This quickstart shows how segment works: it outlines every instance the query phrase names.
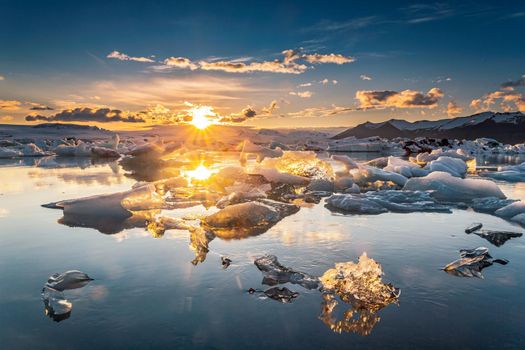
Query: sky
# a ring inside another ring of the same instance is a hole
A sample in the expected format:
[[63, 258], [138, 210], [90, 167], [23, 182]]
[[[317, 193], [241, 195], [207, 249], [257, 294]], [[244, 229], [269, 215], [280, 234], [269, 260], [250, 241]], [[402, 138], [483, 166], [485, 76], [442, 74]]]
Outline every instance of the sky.
[[410, 120], [437, 119], [468, 115], [483, 111], [525, 111], [525, 46], [523, 40], [525, 5], [523, 1], [428, 2], [382, 1], [367, 2], [253, 1], [46, 1], [0, 0], [0, 123], [31, 124], [46, 122], [69, 122], [95, 124], [115, 128], [136, 128], [154, 124], [173, 124], [187, 122], [195, 109], [208, 111], [215, 122], [262, 127], [320, 127], [353, 126], [366, 121], [377, 122], [393, 118]]

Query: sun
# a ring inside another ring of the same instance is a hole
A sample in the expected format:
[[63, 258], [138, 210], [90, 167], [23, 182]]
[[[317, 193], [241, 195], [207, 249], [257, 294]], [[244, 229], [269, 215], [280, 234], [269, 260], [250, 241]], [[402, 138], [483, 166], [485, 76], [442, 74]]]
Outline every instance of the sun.
[[203, 181], [207, 180], [212, 174], [213, 172], [209, 170], [206, 166], [201, 163], [198, 167], [193, 170], [187, 171], [186, 170], [186, 175], [190, 181], [191, 182], [192, 180]]
[[201, 130], [205, 129], [209, 126], [215, 123], [213, 118], [216, 117], [216, 113], [214, 112], [212, 107], [208, 106], [197, 106], [190, 109], [189, 112], [192, 117], [191, 124], [197, 128]]

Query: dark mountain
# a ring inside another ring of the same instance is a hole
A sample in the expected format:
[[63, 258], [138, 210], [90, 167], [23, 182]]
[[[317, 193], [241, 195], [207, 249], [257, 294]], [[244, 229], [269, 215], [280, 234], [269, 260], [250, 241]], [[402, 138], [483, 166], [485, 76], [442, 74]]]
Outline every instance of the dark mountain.
[[425, 121], [409, 122], [402, 120], [393, 119], [382, 123], [375, 123], [367, 122], [346, 130], [343, 132], [333, 137], [333, 139], [341, 139], [352, 136], [359, 138], [375, 136], [386, 138], [404, 137], [408, 138], [423, 137], [440, 138], [463, 139], [471, 140], [484, 137], [488, 138], [492, 138], [504, 143], [512, 144], [525, 142], [525, 114], [518, 112], [509, 112], [503, 113], [485, 112], [465, 117], [453, 118], [434, 121]]

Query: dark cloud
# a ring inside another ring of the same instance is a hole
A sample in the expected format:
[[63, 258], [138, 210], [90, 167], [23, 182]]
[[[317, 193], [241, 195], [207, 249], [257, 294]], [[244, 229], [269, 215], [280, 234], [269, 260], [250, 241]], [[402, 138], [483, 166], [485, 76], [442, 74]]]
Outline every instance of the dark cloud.
[[242, 115], [246, 117], [247, 118], [251, 118], [255, 117], [257, 113], [256, 112], [253, 108], [249, 107], [246, 108], [241, 111]]
[[356, 98], [359, 102], [361, 108], [365, 109], [374, 108], [385, 108], [389, 107], [406, 108], [432, 108], [436, 107], [440, 99], [444, 96], [443, 91], [437, 88], [432, 88], [426, 93], [412, 90], [394, 91], [356, 91]]
[[47, 106], [34, 106], [29, 109], [31, 110], [45, 111], [48, 110], [54, 110], [54, 108]]
[[47, 117], [39, 115], [33, 116], [30, 115], [25, 118], [26, 121], [58, 121], [71, 122], [75, 121], [80, 122], [100, 122], [104, 123], [109, 122], [118, 122], [141, 123], [146, 122], [143, 118], [139, 116], [127, 114], [119, 110], [114, 110], [107, 108], [96, 109], [86, 108], [76, 108], [71, 110], [66, 110], [51, 116]]
[[524, 87], [525, 85], [525, 75], [523, 75], [520, 79], [513, 81], [509, 81], [505, 82], [500, 85], [502, 89], [507, 90], [513, 90], [518, 87]]

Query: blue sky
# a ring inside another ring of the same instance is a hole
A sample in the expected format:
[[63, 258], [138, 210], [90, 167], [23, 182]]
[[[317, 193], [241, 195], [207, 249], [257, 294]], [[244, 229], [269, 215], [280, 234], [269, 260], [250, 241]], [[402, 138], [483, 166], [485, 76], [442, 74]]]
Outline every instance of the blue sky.
[[[114, 1], [110, 2], [22, 1], [1, 1], [0, 42], [0, 104], [0, 122], [24, 123], [27, 115], [52, 117], [63, 110], [82, 108], [120, 110], [130, 115], [138, 113], [149, 122], [175, 122], [192, 105], [210, 105], [225, 120], [235, 120], [246, 125], [269, 126], [349, 126], [368, 120], [377, 121], [391, 118], [432, 119], [471, 114], [483, 110], [525, 110], [522, 77], [525, 73], [525, 47], [522, 43], [525, 23], [525, 5], [524, 1], [490, 2], [352, 2], [266, 1], [262, 2], [170, 1]], [[283, 51], [293, 49], [298, 53], [292, 61], [284, 63]], [[180, 58], [177, 65], [168, 65], [165, 60], [171, 57]], [[500, 85], [508, 80], [516, 83], [502, 90]], [[34, 106], [54, 108], [45, 111]], [[247, 109], [257, 112], [248, 117]]]

